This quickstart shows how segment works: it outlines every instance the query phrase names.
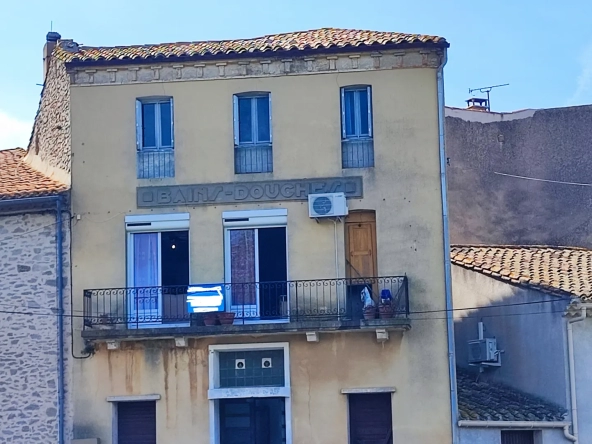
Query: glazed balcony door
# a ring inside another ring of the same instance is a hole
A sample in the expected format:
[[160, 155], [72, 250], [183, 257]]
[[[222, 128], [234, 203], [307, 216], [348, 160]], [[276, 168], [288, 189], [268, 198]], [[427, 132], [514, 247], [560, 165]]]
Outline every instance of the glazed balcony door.
[[128, 308], [130, 315], [130, 323], [141, 322], [145, 326], [153, 326], [153, 324], [174, 323], [188, 321], [187, 311], [185, 307], [186, 287], [189, 283], [189, 258], [188, 231], [165, 231], [163, 232], [153, 232], [131, 233], [128, 251], [130, 266], [128, 282]]
[[245, 319], [269, 319], [280, 318], [283, 314], [282, 305], [287, 303], [287, 262], [286, 227], [266, 227], [264, 228], [234, 229], [227, 230], [227, 241], [229, 245], [226, 262], [227, 270], [227, 282], [231, 284], [231, 310], [237, 313], [237, 317]]

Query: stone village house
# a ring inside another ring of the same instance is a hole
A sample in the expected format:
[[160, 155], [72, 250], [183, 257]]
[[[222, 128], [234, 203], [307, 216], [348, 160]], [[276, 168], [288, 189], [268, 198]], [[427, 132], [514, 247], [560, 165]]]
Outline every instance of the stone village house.
[[[50, 32], [46, 47], [47, 81], [36, 125], [27, 157], [41, 165], [49, 137], [42, 128], [72, 137], [66, 144], [52, 144], [52, 154], [67, 159], [67, 170], [73, 184], [68, 208], [72, 218], [72, 280], [73, 314], [75, 353], [85, 348], [87, 358], [72, 362], [74, 443], [160, 442], [228, 444], [239, 442], [263, 444], [371, 442], [442, 443], [453, 441], [456, 402], [451, 317], [442, 317], [451, 304], [446, 233], [443, 78], [448, 43], [440, 37], [328, 28], [245, 40], [117, 47], [84, 47]], [[380, 319], [375, 306], [382, 301]]]
[[19, 148], [0, 151], [0, 443], [59, 443], [61, 436], [67, 436], [71, 426], [71, 381], [69, 377], [70, 331], [69, 318], [60, 314], [69, 314], [69, 219], [67, 215], [67, 184], [33, 168], [25, 150]]

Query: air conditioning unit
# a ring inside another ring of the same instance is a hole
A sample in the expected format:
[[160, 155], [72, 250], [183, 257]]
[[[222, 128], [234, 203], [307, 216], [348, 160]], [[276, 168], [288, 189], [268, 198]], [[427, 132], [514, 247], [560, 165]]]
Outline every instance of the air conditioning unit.
[[337, 217], [346, 216], [348, 213], [348, 209], [345, 194], [343, 193], [326, 193], [322, 194], [311, 194], [308, 196], [309, 210], [309, 218]]
[[496, 338], [483, 338], [485, 339], [468, 340], [469, 354], [469, 364], [496, 363], [499, 361], [499, 353], [497, 349]]

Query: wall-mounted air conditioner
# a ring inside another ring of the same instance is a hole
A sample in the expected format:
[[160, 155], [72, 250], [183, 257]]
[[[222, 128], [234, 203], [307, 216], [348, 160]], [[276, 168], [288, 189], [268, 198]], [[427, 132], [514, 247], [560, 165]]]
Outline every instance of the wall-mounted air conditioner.
[[348, 209], [345, 194], [343, 193], [326, 193], [322, 194], [311, 194], [308, 196], [309, 210], [309, 217], [313, 218], [336, 217], [346, 216], [348, 213]]
[[495, 338], [485, 338], [468, 341], [469, 353], [469, 364], [477, 365], [491, 363], [496, 364], [499, 360], [499, 352], [497, 349], [497, 343]]

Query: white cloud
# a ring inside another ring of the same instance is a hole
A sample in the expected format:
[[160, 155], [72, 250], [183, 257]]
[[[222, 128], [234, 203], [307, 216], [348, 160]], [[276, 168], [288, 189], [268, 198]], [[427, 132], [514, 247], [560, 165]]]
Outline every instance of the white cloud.
[[29, 140], [32, 128], [32, 123], [27, 121], [21, 121], [0, 110], [0, 150], [18, 147], [26, 148]]
[[568, 101], [567, 105], [575, 105], [592, 103], [592, 41], [584, 49], [579, 58], [580, 70], [580, 74], [578, 75], [576, 89], [574, 93]]

